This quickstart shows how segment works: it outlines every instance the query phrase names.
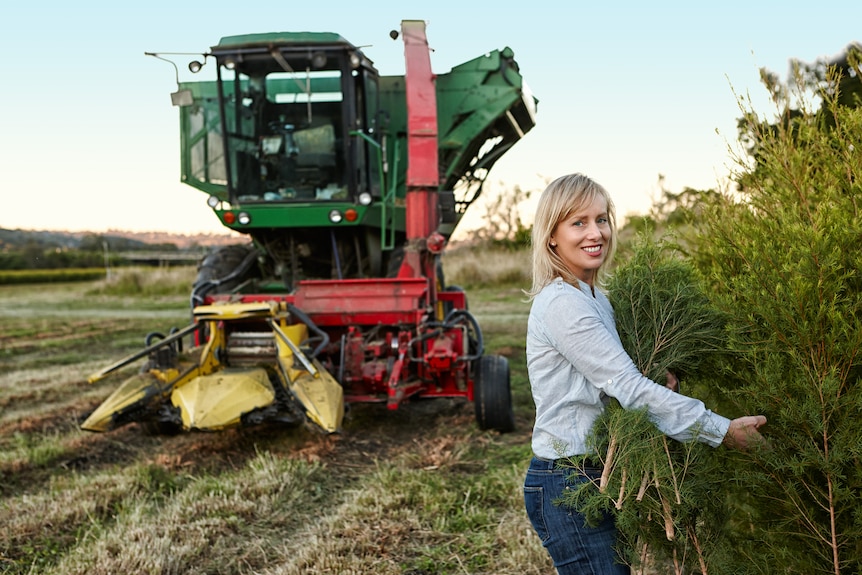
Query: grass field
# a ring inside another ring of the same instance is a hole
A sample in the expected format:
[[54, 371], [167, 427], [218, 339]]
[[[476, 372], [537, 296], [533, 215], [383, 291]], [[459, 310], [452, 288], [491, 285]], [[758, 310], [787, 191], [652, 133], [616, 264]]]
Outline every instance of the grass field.
[[87, 376], [142, 346], [147, 333], [185, 325], [189, 318], [187, 292], [150, 286], [190, 282], [194, 272], [178, 270], [176, 277], [159, 278], [146, 271], [121, 290], [101, 282], [0, 286], [0, 574], [296, 574], [300, 573], [463, 574], [539, 574], [553, 570], [522, 509], [521, 482], [530, 455], [529, 436], [533, 415], [524, 363], [524, 332], [528, 308], [518, 286], [479, 288], [483, 278], [463, 278], [456, 269], [447, 276], [467, 282], [470, 308], [484, 330], [486, 352], [506, 355], [510, 361], [517, 430], [505, 435], [477, 430], [471, 405], [459, 400], [416, 401], [390, 413], [383, 405], [361, 404], [350, 407], [341, 435], [325, 436], [309, 428], [260, 427], [221, 432], [152, 436], [135, 424], [102, 435], [79, 431], [77, 422], [111, 392], [121, 376], [90, 385]]

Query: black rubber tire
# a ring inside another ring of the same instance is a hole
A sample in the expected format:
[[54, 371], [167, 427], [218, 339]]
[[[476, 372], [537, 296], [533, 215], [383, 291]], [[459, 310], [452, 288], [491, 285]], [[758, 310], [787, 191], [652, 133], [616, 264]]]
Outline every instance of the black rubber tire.
[[147, 420], [141, 422], [141, 427], [145, 435], [157, 437], [160, 436], [174, 436], [179, 435], [182, 431], [182, 427], [174, 423], [155, 420]]
[[405, 255], [405, 250], [403, 246], [400, 246], [393, 249], [389, 255], [387, 267], [387, 278], [392, 278], [397, 277], [399, 271]]
[[480, 430], [495, 430], [502, 433], [514, 431], [515, 427], [515, 421], [511, 397], [509, 364], [505, 357], [497, 355], [484, 355], [479, 359], [474, 385], [474, 402], [476, 419]]
[[[194, 285], [197, 286], [213, 280], [219, 280], [226, 277], [236, 270], [249, 254], [254, 250], [252, 245], [236, 245], [219, 246], [206, 255], [198, 267], [198, 274]], [[254, 277], [255, 267], [241, 277], [235, 278], [218, 286], [214, 293], [229, 293], [240, 284], [250, 277]]]

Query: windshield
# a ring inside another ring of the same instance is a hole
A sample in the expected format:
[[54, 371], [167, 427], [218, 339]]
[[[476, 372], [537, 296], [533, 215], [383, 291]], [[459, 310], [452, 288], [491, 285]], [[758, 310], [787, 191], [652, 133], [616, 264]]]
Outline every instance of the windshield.
[[343, 200], [349, 195], [344, 166], [341, 72], [337, 70], [311, 70], [310, 66], [300, 71], [278, 71], [250, 76], [238, 71], [224, 83], [228, 130], [227, 130], [231, 183], [237, 199], [242, 203], [257, 202]]

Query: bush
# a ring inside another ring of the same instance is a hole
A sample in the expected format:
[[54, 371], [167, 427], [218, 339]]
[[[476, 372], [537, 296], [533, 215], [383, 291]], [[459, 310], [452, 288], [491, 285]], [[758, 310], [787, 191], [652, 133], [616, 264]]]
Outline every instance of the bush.
[[[603, 455], [603, 473], [597, 484], [587, 482], [568, 492], [564, 502], [585, 514], [592, 521], [598, 521], [605, 512], [614, 516], [622, 545], [621, 556], [632, 566], [650, 573], [660, 566], [668, 567], [657, 572], [687, 573], [697, 569], [704, 573], [742, 573], [729, 559], [731, 543], [728, 504], [733, 486], [726, 483], [723, 471], [727, 464], [725, 453], [694, 441], [683, 443], [669, 440], [652, 422], [646, 409], [625, 410], [613, 400], [593, 427], [590, 439], [591, 448]], [[632, 247], [632, 257], [617, 267], [607, 283], [607, 295], [613, 306], [621, 342], [639, 370], [654, 381], [663, 382], [668, 369], [685, 381], [687, 396], [696, 382], [715, 384], [714, 359], [723, 347], [724, 316], [711, 305], [691, 263], [680, 259], [669, 242], [652, 239], [652, 229], [645, 229]]]
[[183, 295], [190, 294], [197, 270], [192, 266], [184, 266], [182, 267], [158, 268], [137, 267], [121, 268], [111, 271], [110, 277], [95, 287], [91, 293], [98, 294], [133, 296]]
[[702, 269], [712, 278], [714, 300], [731, 316], [734, 329], [728, 346], [736, 359], [727, 387], [744, 412], [766, 414], [770, 449], [747, 463], [728, 470], [733, 480], [743, 482], [752, 491], [754, 516], [748, 536], [740, 540], [739, 554], [767, 558], [763, 573], [862, 573], [862, 451], [862, 434], [858, 425], [862, 394], [862, 256], [859, 246], [862, 212], [862, 110], [838, 106], [838, 91], [827, 92], [820, 113], [805, 107], [793, 111], [781, 100], [777, 125], [760, 124], [752, 111], [747, 114], [745, 129], [757, 142], [754, 168], [746, 158], [740, 159], [739, 194], [713, 198], [703, 220], [697, 256]]
[[11, 270], [0, 270], [0, 285], [71, 282], [84, 281], [90, 281], [105, 277], [106, 273], [105, 269], [91, 268], [86, 269], [57, 269]]

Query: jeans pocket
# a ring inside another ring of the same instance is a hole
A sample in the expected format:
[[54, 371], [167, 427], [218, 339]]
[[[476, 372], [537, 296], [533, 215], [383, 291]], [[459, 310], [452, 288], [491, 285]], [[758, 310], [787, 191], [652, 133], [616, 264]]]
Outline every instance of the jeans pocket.
[[550, 533], [545, 522], [544, 511], [543, 507], [544, 503], [544, 491], [542, 487], [538, 486], [524, 486], [524, 498], [527, 514], [534, 529], [543, 543], [547, 541], [550, 537]]

